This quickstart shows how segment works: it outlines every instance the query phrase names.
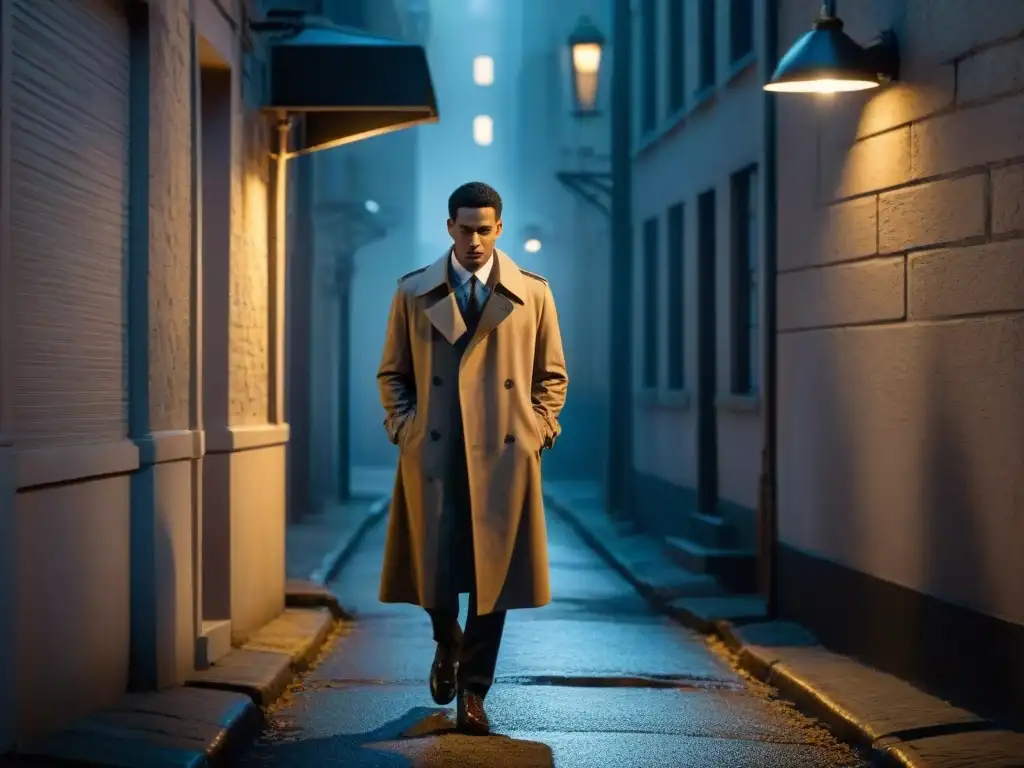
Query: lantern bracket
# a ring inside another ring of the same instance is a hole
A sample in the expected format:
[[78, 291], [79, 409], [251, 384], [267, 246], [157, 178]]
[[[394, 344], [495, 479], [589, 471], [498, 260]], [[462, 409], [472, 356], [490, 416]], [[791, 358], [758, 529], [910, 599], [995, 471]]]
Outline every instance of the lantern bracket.
[[557, 173], [558, 180], [569, 190], [600, 211], [605, 217], [611, 217], [612, 178], [609, 172], [598, 172], [584, 171], [570, 172], [566, 171]]

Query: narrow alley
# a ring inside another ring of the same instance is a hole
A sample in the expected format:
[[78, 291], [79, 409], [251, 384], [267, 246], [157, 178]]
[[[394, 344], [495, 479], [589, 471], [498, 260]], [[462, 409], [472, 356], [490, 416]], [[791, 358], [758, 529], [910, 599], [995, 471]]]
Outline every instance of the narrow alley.
[[425, 683], [434, 649], [426, 614], [418, 608], [380, 604], [377, 595], [385, 528], [378, 523], [337, 578], [333, 591], [356, 621], [270, 718], [265, 735], [238, 763], [247, 768], [288, 768], [302, 766], [600, 766], [604, 768], [663, 766], [754, 768], [866, 765], [854, 753], [759, 684], [744, 681], [699, 636], [654, 613], [623, 579], [608, 569], [562, 520], [549, 514], [553, 603], [543, 609], [511, 612], [503, 641], [496, 683], [487, 700], [494, 735], [483, 738], [454, 734], [454, 709], [434, 707]]

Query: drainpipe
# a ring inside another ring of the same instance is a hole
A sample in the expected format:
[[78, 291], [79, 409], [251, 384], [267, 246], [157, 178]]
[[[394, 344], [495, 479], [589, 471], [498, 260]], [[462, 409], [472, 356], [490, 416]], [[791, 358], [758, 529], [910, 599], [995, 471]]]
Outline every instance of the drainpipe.
[[349, 501], [352, 495], [351, 414], [351, 388], [352, 366], [351, 361], [353, 324], [352, 319], [352, 289], [354, 277], [355, 253], [346, 246], [336, 257], [336, 278], [338, 294], [338, 384], [338, 431], [337, 435], [338, 463], [338, 499], [342, 502]]
[[607, 508], [610, 514], [620, 519], [628, 514], [631, 500], [633, 406], [632, 389], [632, 313], [633, 309], [631, 227], [632, 216], [630, 131], [631, 109], [631, 51], [632, 17], [630, 0], [614, 0], [611, 141], [612, 198], [611, 202], [610, 307], [611, 311], [609, 425]]
[[[777, 551], [778, 547], [777, 480], [777, 307], [776, 280], [777, 260], [777, 104], [775, 95], [764, 90], [764, 178], [765, 192], [763, 258], [764, 312], [762, 347], [764, 351], [762, 426], [763, 442], [757, 531], [759, 591], [765, 600], [769, 620], [777, 617], [778, 603]], [[778, 24], [779, 0], [765, 0], [764, 51], [765, 78], [770, 77], [778, 63]]]

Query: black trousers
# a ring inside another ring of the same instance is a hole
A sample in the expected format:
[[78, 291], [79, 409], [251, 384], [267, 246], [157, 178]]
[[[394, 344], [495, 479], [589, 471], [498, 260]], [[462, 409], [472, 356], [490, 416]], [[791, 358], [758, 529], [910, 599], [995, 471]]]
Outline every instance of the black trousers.
[[[473, 559], [473, 519], [469, 494], [469, 474], [466, 467], [465, 443], [463, 439], [461, 419], [457, 419], [458, 426], [454, 431], [452, 464], [447, 478], [458, 514], [447, 534], [450, 538], [449, 554], [452, 559], [445, 570], [449, 583], [458, 592], [469, 586], [469, 614], [466, 618], [466, 631], [459, 626], [459, 611], [428, 609], [434, 632], [434, 641], [456, 655], [459, 660], [459, 686], [484, 697], [495, 681], [495, 670], [505, 628], [505, 610], [480, 616], [476, 611], [476, 571]], [[467, 317], [466, 324], [469, 330], [459, 343], [462, 352], [476, 328], [476, 323]]]
[[459, 662], [458, 685], [484, 697], [492, 685], [506, 617], [505, 611], [478, 616], [475, 583], [475, 569], [469, 482], [460, 423], [447, 480], [453, 501], [452, 508], [458, 512], [447, 531], [449, 560], [445, 572], [446, 587], [455, 592], [469, 590], [469, 610], [464, 632], [459, 624], [457, 611], [428, 610], [432, 623], [434, 641], [456, 655]]
[[465, 631], [460, 627], [457, 613], [434, 610], [428, 610], [432, 623], [434, 641], [456, 655], [459, 662], [458, 681], [460, 687], [485, 697], [494, 680], [496, 665], [507, 612], [501, 611], [481, 616], [477, 614], [475, 594], [471, 593], [469, 609]]

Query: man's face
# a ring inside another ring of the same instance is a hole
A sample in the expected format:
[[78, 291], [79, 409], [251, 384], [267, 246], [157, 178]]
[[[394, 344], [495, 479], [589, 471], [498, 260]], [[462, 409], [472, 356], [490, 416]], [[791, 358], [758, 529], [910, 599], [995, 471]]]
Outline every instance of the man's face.
[[459, 264], [469, 271], [474, 272], [488, 262], [493, 252], [496, 241], [502, 231], [502, 221], [497, 218], [494, 208], [459, 208], [455, 220], [449, 219], [447, 223], [449, 232], [454, 242], [454, 253]]

